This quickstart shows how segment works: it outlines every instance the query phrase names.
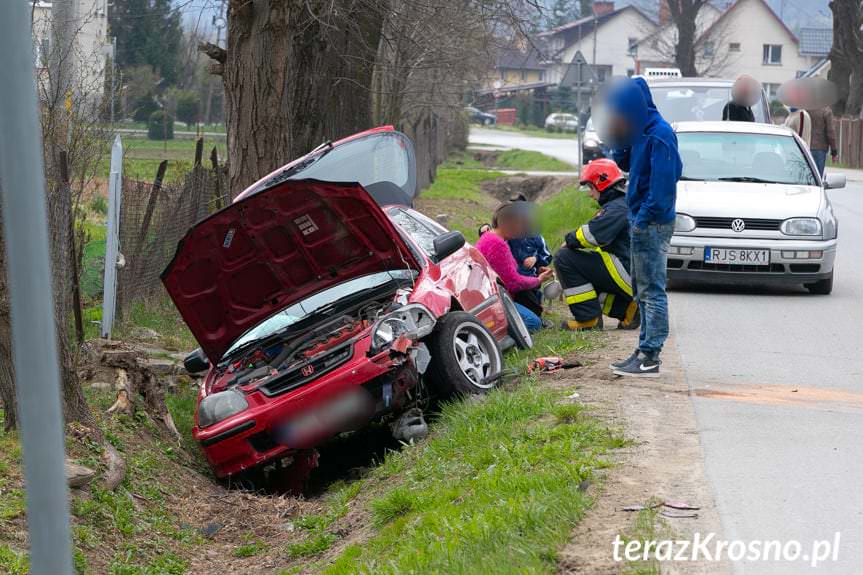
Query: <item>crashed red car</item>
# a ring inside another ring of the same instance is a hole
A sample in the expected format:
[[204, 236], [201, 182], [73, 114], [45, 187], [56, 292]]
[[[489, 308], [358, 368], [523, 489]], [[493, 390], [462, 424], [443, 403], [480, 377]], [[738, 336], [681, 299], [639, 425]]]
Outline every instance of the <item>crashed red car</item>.
[[483, 393], [495, 385], [502, 369], [501, 350], [512, 345], [529, 346], [531, 337], [483, 256], [457, 232], [451, 232], [409, 207], [416, 192], [415, 161], [410, 139], [386, 126], [321, 147], [253, 184], [229, 206], [197, 224], [185, 235], [161, 280], [201, 347], [185, 360], [191, 372], [208, 370], [200, 388], [194, 433], [217, 477], [225, 477], [273, 466], [303, 478], [318, 460], [314, 448], [337, 434], [356, 430], [376, 419], [399, 416], [430, 393]]

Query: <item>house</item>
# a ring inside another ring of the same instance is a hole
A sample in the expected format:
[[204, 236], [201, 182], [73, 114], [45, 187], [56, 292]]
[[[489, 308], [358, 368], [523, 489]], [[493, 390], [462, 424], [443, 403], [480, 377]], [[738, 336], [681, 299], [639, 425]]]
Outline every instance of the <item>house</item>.
[[[674, 56], [678, 40], [678, 29], [671, 20], [671, 15], [666, 2], [661, 2], [659, 16], [659, 27], [656, 32], [644, 38], [638, 42], [634, 50], [636, 61], [636, 74], [642, 74], [648, 68], [677, 67], [674, 63]], [[722, 11], [713, 4], [707, 3], [699, 10], [696, 19], [696, 38], [700, 37], [708, 29], [721, 17]], [[716, 68], [715, 53], [708, 50], [696, 53], [696, 68], [700, 75], [711, 75], [711, 68]]]
[[[784, 23], [764, 0], [737, 0], [716, 18], [715, 8], [711, 8], [702, 21], [702, 28], [696, 41], [696, 68], [702, 76], [735, 78], [739, 74], [749, 74], [761, 82], [770, 97], [775, 97], [780, 85], [786, 81], [800, 76], [824, 58], [823, 50], [825, 40], [821, 32], [807, 33], [807, 39], [804, 43]], [[657, 52], [648, 41], [639, 43], [637, 50], [639, 60], [646, 64], [657, 65]], [[671, 65], [673, 58], [665, 58], [665, 65]], [[668, 23], [665, 28], [673, 29], [673, 24]], [[670, 35], [674, 32], [664, 32]]]
[[800, 28], [798, 35], [800, 43], [800, 54], [817, 59], [817, 61], [807, 70], [799, 75], [802, 77], [827, 79], [831, 67], [829, 57], [833, 41], [833, 32], [832, 28]]
[[545, 46], [547, 72], [546, 81], [557, 85], [562, 82], [576, 54], [580, 52], [591, 66], [598, 82], [602, 83], [611, 76], [632, 75], [636, 68], [635, 48], [641, 39], [654, 33], [657, 29], [657, 24], [634, 5], [616, 8], [614, 2], [594, 2], [592, 15], [552, 29], [539, 35]]
[[485, 82], [485, 88], [490, 89], [506, 89], [545, 82], [545, 68], [535, 40], [520, 36], [509, 42], [502, 42], [497, 50], [494, 69]]
[[[72, 63], [75, 73], [73, 89], [78, 96], [100, 100], [104, 91], [106, 65], [109, 45], [107, 39], [108, 26], [107, 21], [108, 0], [77, 0], [73, 5], [76, 11], [75, 18], [70, 27], [74, 35], [74, 44], [71, 51]], [[47, 0], [30, 0], [32, 4], [32, 24], [31, 28], [34, 45], [34, 57], [41, 94], [47, 94], [49, 79], [48, 69], [54, 42], [52, 24], [53, 4]]]

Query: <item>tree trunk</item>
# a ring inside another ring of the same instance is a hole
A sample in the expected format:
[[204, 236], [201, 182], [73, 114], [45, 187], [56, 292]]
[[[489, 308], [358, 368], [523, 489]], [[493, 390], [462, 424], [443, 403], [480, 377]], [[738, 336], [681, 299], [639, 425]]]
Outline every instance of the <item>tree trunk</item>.
[[696, 22], [698, 13], [706, 0], [669, 0], [668, 4], [671, 17], [675, 24], [678, 32], [677, 43], [675, 47], [675, 62], [684, 77], [694, 77], [699, 74], [696, 68], [695, 45], [697, 38], [697, 27]]
[[829, 5], [833, 15], [833, 27], [834, 31], [833, 44], [830, 54], [831, 64], [830, 79], [836, 83], [840, 99], [834, 107], [834, 113], [856, 117], [859, 115], [863, 98], [863, 36], [860, 29], [863, 13], [859, 2], [855, 0], [832, 0]]
[[227, 49], [221, 55], [209, 53], [221, 60], [213, 70], [223, 76], [228, 141], [229, 182], [233, 195], [278, 167], [309, 151], [324, 141], [338, 138], [370, 127], [370, 105], [369, 86], [381, 20], [366, 5], [354, 0], [231, 0], [229, 8]]

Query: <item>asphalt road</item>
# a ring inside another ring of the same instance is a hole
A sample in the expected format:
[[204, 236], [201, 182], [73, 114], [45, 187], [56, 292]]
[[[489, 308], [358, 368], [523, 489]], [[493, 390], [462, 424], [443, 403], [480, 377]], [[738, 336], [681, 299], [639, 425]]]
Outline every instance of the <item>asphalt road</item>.
[[484, 128], [472, 127], [470, 132], [469, 141], [471, 145], [489, 146], [536, 151], [571, 164], [578, 167], [580, 159], [580, 152], [576, 138], [569, 139], [557, 138], [547, 138], [527, 136], [514, 132]]
[[[718, 287], [686, 286], [673, 290], [670, 297], [672, 324], [696, 412], [708, 478], [723, 522], [722, 539], [748, 542], [779, 540], [792, 553], [795, 541], [801, 543], [800, 561], [778, 563], [735, 562], [733, 571], [747, 575], [812, 573], [811, 552], [813, 541], [833, 540], [840, 532], [838, 561], [819, 564], [817, 573], [863, 574], [863, 172], [849, 172], [849, 187], [829, 192], [840, 221], [840, 238], [834, 294], [814, 297], [801, 288]], [[471, 131], [471, 143], [536, 150], [576, 164], [579, 150], [568, 142], [479, 129]]]
[[[863, 572], [863, 363], [858, 363], [863, 347], [863, 175], [857, 174], [846, 189], [829, 191], [840, 221], [840, 238], [834, 294], [814, 297], [801, 289], [723, 289], [688, 287], [671, 293], [672, 326], [691, 390], [706, 460], [706, 470], [718, 503], [726, 539], [799, 541], [808, 555], [812, 540], [832, 540], [840, 531], [839, 562], [822, 564], [817, 572], [847, 574]], [[782, 564], [736, 563], [736, 574], [812, 573], [811, 564], [800, 562]]]

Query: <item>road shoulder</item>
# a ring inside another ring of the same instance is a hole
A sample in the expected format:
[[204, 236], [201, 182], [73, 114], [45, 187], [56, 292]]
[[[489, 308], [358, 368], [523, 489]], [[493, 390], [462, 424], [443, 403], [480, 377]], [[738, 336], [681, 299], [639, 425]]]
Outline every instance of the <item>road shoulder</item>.
[[[627, 356], [635, 346], [636, 334], [615, 332], [609, 334], [609, 345], [589, 358], [594, 364], [560, 383], [571, 384], [578, 395], [576, 400], [588, 406], [611, 426], [622, 428], [632, 444], [618, 452], [612, 466], [594, 492], [595, 504], [572, 533], [570, 542], [560, 554], [559, 572], [598, 574], [632, 572], [660, 572], [646, 564], [635, 565], [614, 561], [612, 544], [618, 534], [625, 540], [653, 537], [692, 541], [697, 532], [703, 537], [712, 532], [721, 539], [721, 524], [713, 495], [705, 474], [703, 453], [687, 382], [674, 341], [670, 339], [663, 357], [662, 375], [660, 379], [628, 380], [616, 378], [608, 369], [609, 359]], [[731, 572], [728, 564], [697, 562], [671, 562], [662, 564], [662, 573], [710, 574]], [[644, 515], [623, 508], [662, 502], [686, 502], [698, 511], [680, 512], [663, 508], [671, 517], [666, 516], [659, 510], [646, 516], [653, 525], [644, 526]]]

